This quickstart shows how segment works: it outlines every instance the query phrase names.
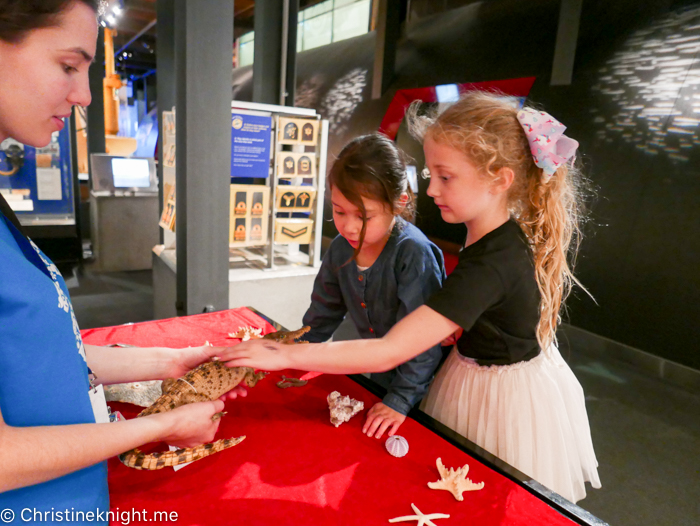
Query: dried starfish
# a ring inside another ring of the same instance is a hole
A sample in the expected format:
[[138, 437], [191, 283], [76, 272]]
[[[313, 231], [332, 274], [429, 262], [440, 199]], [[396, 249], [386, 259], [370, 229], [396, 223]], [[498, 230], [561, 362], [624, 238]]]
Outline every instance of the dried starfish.
[[390, 523], [410, 521], [414, 520], [418, 521], [417, 526], [437, 526], [431, 521], [434, 519], [449, 518], [451, 515], [439, 513], [423, 514], [412, 502], [411, 505], [412, 508], [417, 515], [399, 517], [389, 520]]
[[252, 339], [262, 338], [262, 328], [258, 328], [247, 326], [245, 327], [239, 326], [238, 330], [235, 332], [227, 334], [229, 338], [236, 338], [245, 341]]
[[429, 482], [428, 487], [432, 489], [441, 489], [451, 492], [457, 501], [463, 501], [462, 492], [467, 491], [481, 490], [484, 486], [484, 482], [475, 483], [466, 477], [469, 470], [469, 465], [467, 464], [455, 471], [453, 468], [447, 469], [438, 457], [436, 464], [442, 480], [434, 482]]

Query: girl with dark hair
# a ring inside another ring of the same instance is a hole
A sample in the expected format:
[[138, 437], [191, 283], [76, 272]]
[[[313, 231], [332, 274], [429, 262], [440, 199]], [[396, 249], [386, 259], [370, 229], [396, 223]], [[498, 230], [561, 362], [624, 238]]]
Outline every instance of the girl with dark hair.
[[454, 333], [457, 342], [435, 379], [421, 407], [424, 411], [491, 453], [573, 502], [586, 497], [585, 481], [597, 489], [600, 485], [582, 388], [556, 347], [556, 332], [563, 300], [575, 282], [568, 257], [575, 256], [579, 236], [580, 204], [580, 175], [573, 164], [577, 143], [563, 134], [565, 127], [548, 114], [529, 108], [518, 109], [516, 101], [485, 92], [469, 92], [438, 116], [420, 116], [415, 107], [407, 114], [411, 130], [422, 140], [430, 177], [429, 191], [446, 223], [465, 223], [468, 233], [456, 267], [439, 290], [380, 339], [297, 346], [290, 352], [275, 344], [244, 343], [219, 354], [228, 365], [261, 367], [266, 370], [293, 368], [335, 373], [351, 373], [388, 370]]
[[[330, 172], [329, 179], [334, 223], [339, 232], [326, 254], [314, 285], [310, 306], [302, 322], [312, 328], [304, 337], [310, 342], [323, 342], [329, 339], [347, 314], [362, 338], [382, 338], [395, 323], [423, 304], [428, 297], [439, 289], [445, 274], [442, 253], [422, 232], [409, 222], [413, 215], [413, 195], [409, 186], [404, 161], [394, 142], [379, 133], [355, 138], [341, 151]], [[386, 430], [390, 436], [395, 433], [412, 407], [423, 398], [442, 357], [439, 342], [418, 355], [387, 372], [372, 375], [372, 379], [387, 388], [387, 395], [369, 411], [363, 430], [369, 436], [381, 437]]]
[[[34, 521], [34, 514], [68, 510], [82, 514], [92, 513], [96, 523], [106, 524], [109, 508], [106, 459], [150, 442], [163, 440], [185, 448], [211, 441], [220, 423], [210, 418], [224, 407], [222, 400], [188, 405], [163, 414], [110, 424], [104, 397], [96, 399], [94, 384], [178, 377], [212, 357], [212, 346], [183, 349], [116, 349], [83, 345], [65, 282], [54, 264], [23, 234], [19, 223], [0, 193], [0, 445], [0, 505], [5, 523]], [[98, 30], [95, 1], [0, 0], [0, 143], [9, 137], [36, 148], [49, 144], [52, 134], [62, 129], [74, 106], [90, 104], [88, 69], [95, 53]], [[242, 389], [228, 394], [229, 399], [243, 393]]]

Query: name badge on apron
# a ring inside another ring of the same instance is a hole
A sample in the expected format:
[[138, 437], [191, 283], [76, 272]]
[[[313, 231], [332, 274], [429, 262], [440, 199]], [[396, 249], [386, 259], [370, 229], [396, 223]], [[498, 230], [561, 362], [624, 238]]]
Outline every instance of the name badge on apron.
[[96, 423], [110, 423], [110, 413], [107, 404], [103, 386], [101, 384], [89, 389], [89, 395], [92, 408]]

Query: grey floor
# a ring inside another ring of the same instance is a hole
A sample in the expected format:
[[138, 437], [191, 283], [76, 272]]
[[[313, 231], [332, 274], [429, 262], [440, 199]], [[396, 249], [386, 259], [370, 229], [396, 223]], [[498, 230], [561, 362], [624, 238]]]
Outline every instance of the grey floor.
[[[579, 505], [613, 526], [667, 525], [680, 526], [700, 526], [700, 393], [686, 390], [645, 375], [629, 365], [586, 353], [586, 348], [568, 348], [563, 341], [562, 352], [584, 388], [603, 489], [591, 491]], [[90, 328], [150, 320], [153, 316], [153, 295], [150, 271], [102, 273], [86, 272], [81, 276], [67, 279], [80, 328]]]

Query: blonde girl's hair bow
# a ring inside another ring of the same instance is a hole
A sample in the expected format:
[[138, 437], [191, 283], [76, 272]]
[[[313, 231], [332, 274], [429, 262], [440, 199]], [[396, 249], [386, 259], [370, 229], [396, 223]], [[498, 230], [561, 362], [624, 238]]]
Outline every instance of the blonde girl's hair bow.
[[547, 178], [551, 177], [561, 165], [574, 158], [579, 145], [577, 141], [563, 134], [567, 127], [545, 112], [537, 111], [531, 108], [523, 108], [517, 113], [517, 117], [523, 129], [528, 140], [535, 164], [542, 169]]

